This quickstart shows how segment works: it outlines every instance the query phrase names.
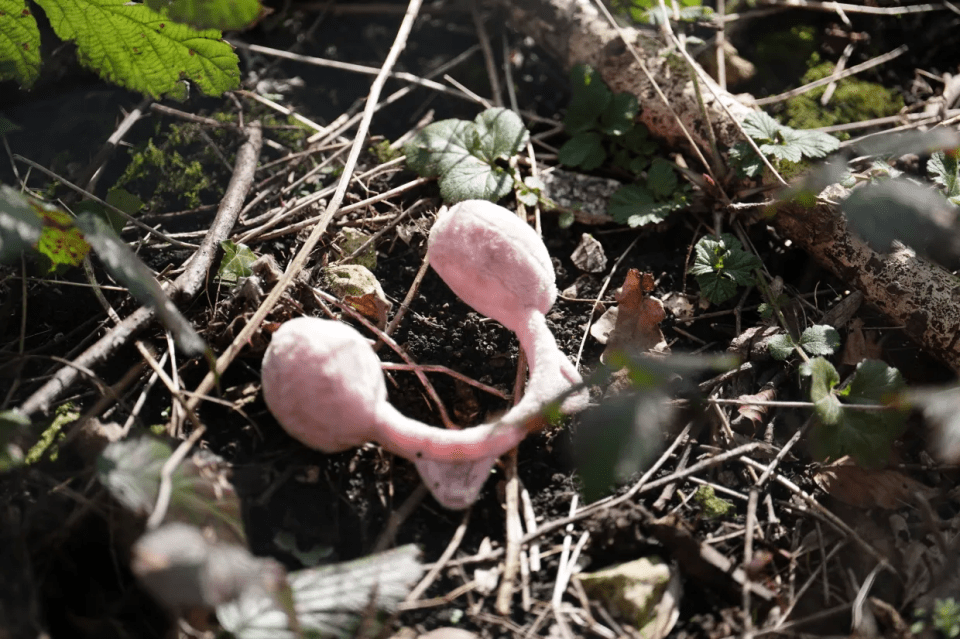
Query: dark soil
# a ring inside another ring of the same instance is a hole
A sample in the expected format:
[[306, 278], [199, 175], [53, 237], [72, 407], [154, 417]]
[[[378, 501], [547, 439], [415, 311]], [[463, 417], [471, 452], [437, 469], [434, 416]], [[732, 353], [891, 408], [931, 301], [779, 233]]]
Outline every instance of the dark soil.
[[[73, 441], [56, 457], [0, 475], [0, 628], [11, 627], [10, 637], [164, 637], [187, 633], [140, 588], [129, 570], [129, 546], [142, 530], [143, 519], [127, 514], [94, 479], [94, 457]], [[224, 399], [242, 402], [242, 411], [206, 402], [198, 415], [208, 430], [199, 445], [225, 458], [242, 501], [247, 538], [255, 555], [275, 557], [291, 570], [302, 567], [304, 554], [318, 551], [329, 563], [367, 556], [388, 527], [388, 521], [420, 485], [414, 466], [373, 446], [332, 455], [312, 451], [289, 439], [271, 416], [259, 394], [259, 365], [268, 334], [262, 334], [219, 381]], [[712, 545], [737, 566], [742, 562], [748, 495], [757, 475], [733, 460], [677, 482], [659, 509], [653, 506], [664, 489], [652, 490], [578, 521], [574, 534], [591, 533], [579, 563], [590, 571], [649, 555], [666, 555], [682, 568], [684, 591], [674, 637], [717, 637], [744, 632], [742, 592], [727, 574], [700, 579], [643, 514], [674, 515], [692, 539], [724, 538]], [[628, 268], [652, 273], [658, 284], [653, 296], [698, 292], [693, 277], [685, 277], [692, 245], [712, 228], [714, 203], [699, 197], [693, 207], [655, 228], [560, 226], [556, 214], [543, 213], [543, 237], [554, 262], [559, 291], [576, 284], [575, 300], [559, 299], [547, 319], [562, 351], [576, 358], [589, 323], [600, 316], [592, 305], [609, 273], [583, 274], [569, 258], [584, 233], [594, 233], [611, 262], [627, 253], [600, 302], [609, 308]], [[4, 267], [2, 315], [5, 409], [19, 405], [44, 379], [113, 326], [89, 289], [66, 284], [87, 282], [80, 269], [47, 276], [27, 262], [26, 306], [22, 302], [20, 266]], [[44, 78], [33, 96], [0, 89], [0, 110], [25, 130], [9, 137], [11, 149], [69, 177], [82, 168], [113, 129], [112, 115], [136, 105], [140, 98], [108, 87], [66, 63], [70, 90], [57, 89], [58, 77]], [[763, 532], [753, 543], [770, 558], [754, 575], [796, 606], [792, 620], [850, 601], [874, 565], [860, 546], [847, 539], [842, 566], [856, 577], [852, 596], [840, 563], [830, 563], [831, 593], [818, 586], [794, 601], [799, 585], [821, 570], [822, 549], [832, 549], [841, 539], [785, 486], [770, 482], [760, 495], [759, 520]], [[519, 347], [510, 331], [471, 310], [430, 270], [393, 338], [415, 363], [441, 364], [510, 395], [514, 391]], [[424, 631], [453, 624], [487, 637], [556, 636], [556, 625], [540, 621], [554, 590], [564, 528], [539, 538], [545, 561], [529, 583], [534, 607], [524, 611], [516, 594], [510, 616], [495, 614], [491, 595], [472, 592], [439, 606], [412, 607], [391, 622]], [[519, 449], [517, 471], [541, 524], [564, 518], [581, 488], [574, 461], [579, 417], [528, 438]], [[913, 66], [935, 73], [956, 67], [956, 52], [945, 45], [958, 17], [948, 12], [934, 29], [927, 18], [854, 19], [880, 53], [911, 40], [911, 54], [870, 78], [903, 90], [907, 104], [925, 99], [908, 91]], [[407, 222], [419, 225], [406, 240], [393, 230], [379, 242], [376, 275], [396, 313], [422, 264], [428, 227], [441, 201], [435, 184], [348, 217], [358, 221], [428, 201]], [[366, 94], [369, 81], [343, 72], [241, 55], [244, 70], [274, 81], [302, 77], [304, 86], [285, 94], [283, 103], [320, 122], [330, 122]], [[782, 278], [809, 326], [844, 295], [848, 286], [781, 241], [762, 221], [746, 230], [768, 273]], [[379, 67], [392, 40], [399, 16], [346, 13], [323, 19], [300, 53]], [[674, 353], [723, 353], [737, 334], [760, 323], [760, 295], [754, 288], [744, 297], [697, 313], [730, 312], [687, 323], [670, 314], [661, 327]], [[502, 34], [522, 62], [514, 69], [521, 109], [559, 120], [568, 98], [565, 73], [533, 45], [504, 30], [500, 18], [486, 21], [496, 51]], [[440, 4], [425, 11], [398, 68], [420, 75], [476, 42], [469, 14]], [[910, 384], [947, 383], [952, 376], [877, 314], [864, 307], [857, 315], [882, 343], [882, 359], [899, 368]], [[778, 473], [821, 501], [879, 546], [891, 512], [854, 510], [825, 495], [811, 480], [814, 461], [807, 438], [780, 465]], [[426, 498], [399, 526], [392, 545], [418, 544], [426, 564], [438, 560], [464, 516]], [[712, 452], [744, 443], [724, 440], [719, 412], [729, 421], [738, 417], [735, 407], [684, 412], [685, 422], [664, 431], [662, 446], [670, 445], [686, 421], [692, 425], [688, 441], [649, 480], [674, 474], [685, 446], [691, 466]], [[433, 109], [435, 119], [476, 116], [476, 104], [420, 91], [377, 114], [372, 134], [396, 140]], [[497, 467], [474, 507], [456, 558], [470, 558], [487, 539], [500, 549], [505, 544], [504, 467]], [[251, 311], [214, 282], [184, 311], [220, 353]], [[508, 403], [441, 374], [428, 374], [448, 410], [462, 426], [483, 423], [508, 409]], [[752, 370], [712, 390], [720, 399], [755, 393], [776, 377], [779, 400], [809, 400], [794, 371], [767, 358], [755, 360]], [[242, 36], [243, 40], [285, 50], [317, 19], [316, 8], [294, 6]], [[408, 416], [437, 425], [442, 420], [413, 373], [392, 370], [387, 374], [390, 401]], [[780, 447], [808, 420], [807, 409], [777, 408], [757, 429], [742, 427], [736, 436]], [[737, 492], [734, 514], [713, 520], [690, 498], [700, 481]], [[925, 433], [916, 415], [893, 455], [895, 465], [914, 470], [927, 461]], [[442, 597], [472, 579], [472, 570], [496, 565], [488, 561], [445, 571], [422, 598]], [[168, 423], [170, 393], [153, 391], [138, 414], [138, 430]], [[315, 301], [296, 289], [269, 319], [277, 322], [302, 313], [323, 316]], [[285, 266], [304, 237], [291, 234], [252, 245], [258, 255], [271, 253]], [[155, 271], [179, 267], [189, 253], [146, 245], [139, 255]], [[451, 74], [482, 96], [490, 92], [480, 55]], [[130, 346], [95, 371], [106, 383], [115, 383], [140, 357]], [[871, 594], [909, 615], [902, 584], [883, 574]], [[800, 627], [805, 633], [848, 634], [851, 617], [848, 609]], [[152, 135], [164, 136], [174, 122], [156, 115], [137, 124], [127, 139], [135, 148]], [[192, 210], [163, 226], [169, 232], [203, 232], [212, 212]], [[756, 20], [737, 36], [741, 39], [796, 17], [822, 27], [827, 18], [793, 11], [766, 23]], [[144, 386], [141, 379], [121, 392], [123, 403], [100, 419], [123, 423]], [[955, 484], [954, 474], [925, 467], [910, 476], [945, 493]], [[603, 346], [587, 336], [579, 363], [585, 376], [597, 368]], [[101, 395], [84, 382], [63, 397], [84, 411]], [[207, 371], [205, 363], [180, 360], [182, 384], [194, 389]], [[103, 190], [124, 171], [130, 155], [124, 151], [113, 156], [98, 187]], [[225, 101], [196, 98], [176, 108], [206, 114], [227, 108]], [[122, 317], [136, 309], [128, 294], [107, 290], [106, 297]], [[403, 170], [366, 186], [383, 192], [415, 177]], [[924, 537], [923, 519], [917, 510], [898, 510], [917, 540]], [[328, 242], [316, 250], [311, 269], [338, 258]], [[942, 521], [956, 520], [957, 502], [945, 499], [935, 507]], [[162, 332], [154, 326], [141, 337], [162, 352], [166, 347]], [[753, 624], [761, 623], [775, 602], [755, 602]], [[223, 171], [208, 196], [213, 204], [229, 179]], [[686, 389], [716, 373], [688, 374]], [[384, 362], [402, 362], [388, 347], [378, 351]], [[377, 165], [374, 155], [365, 154], [357, 173]], [[265, 147], [261, 165], [285, 154]], [[27, 184], [43, 191], [46, 179], [33, 174]], [[610, 491], [620, 495], [639, 478], [639, 474]], [[797, 550], [812, 538], [822, 545], [814, 552]], [[22, 312], [29, 317], [24, 341], [19, 341]], [[370, 195], [354, 186], [347, 203]], [[205, 633], [202, 615], [184, 615]], [[224, 139], [224, 150], [234, 153], [239, 140]], [[599, 402], [607, 388], [597, 385], [591, 395]], [[0, 182], [16, 183], [5, 165]], [[591, 632], [577, 625], [576, 637]]]

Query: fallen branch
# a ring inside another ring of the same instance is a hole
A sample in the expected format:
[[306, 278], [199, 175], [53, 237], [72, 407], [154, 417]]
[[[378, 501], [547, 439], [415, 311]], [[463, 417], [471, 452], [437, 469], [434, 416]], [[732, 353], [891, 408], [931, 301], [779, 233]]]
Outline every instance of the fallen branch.
[[[687, 145], [682, 130], [670, 107], [691, 134], [700, 150], [710, 149], [704, 118], [696, 98], [689, 68], [676, 54], [667, 52], [655, 33], [629, 28], [622, 29], [625, 39], [635, 45], [643, 64], [656, 80], [670, 104], [663, 104], [641, 65], [590, 0], [490, 0], [504, 9], [513, 27], [529, 36], [567, 67], [585, 62], [594, 67], [614, 92], [629, 91], [637, 96], [642, 109], [637, 118], [668, 145]], [[960, 295], [956, 295], [959, 281], [943, 269], [915, 256], [910, 250], [898, 250], [887, 256], [876, 252], [849, 231], [835, 200], [826, 193], [812, 210], [790, 202], [779, 203], [775, 216], [764, 221], [773, 225], [782, 236], [808, 251], [813, 258], [846, 282], [862, 291], [867, 302], [903, 327], [904, 333], [928, 352], [955, 370], [960, 370], [960, 346], [955, 318], [960, 317]], [[711, 81], [703, 80], [707, 90], [701, 92], [719, 144], [729, 146], [742, 139], [732, 118], [742, 118], [751, 110]]]
[[[241, 211], [243, 202], [253, 182], [254, 174], [262, 145], [262, 128], [259, 121], [253, 121], [245, 129], [248, 138], [238, 151], [232, 177], [220, 205], [217, 215], [201, 245], [186, 263], [184, 272], [175, 280], [164, 287], [165, 291], [181, 304], [193, 298], [201, 289], [220, 242], [227, 239]], [[20, 406], [19, 411], [26, 416], [48, 411], [52, 404], [77, 381], [79, 367], [91, 368], [103, 362], [113, 353], [148, 325], [155, 315], [148, 307], [141, 307], [118, 324], [74, 360], [75, 366], [65, 366], [58, 371]]]

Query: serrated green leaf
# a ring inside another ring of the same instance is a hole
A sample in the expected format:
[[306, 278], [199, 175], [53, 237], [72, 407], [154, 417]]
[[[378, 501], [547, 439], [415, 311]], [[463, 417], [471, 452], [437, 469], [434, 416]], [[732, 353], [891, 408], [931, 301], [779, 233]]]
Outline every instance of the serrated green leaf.
[[758, 110], [752, 112], [745, 117], [741, 123], [746, 134], [756, 141], [773, 141], [777, 140], [777, 135], [782, 127], [781, 124], [762, 110]]
[[948, 155], [941, 151], [932, 154], [927, 163], [927, 171], [930, 175], [933, 181], [941, 187], [948, 198], [954, 198], [960, 195], [960, 179], [958, 179], [958, 161], [954, 155]]
[[[107, 194], [105, 201], [112, 206], [124, 212], [129, 216], [133, 216], [140, 212], [146, 204], [137, 196], [129, 192], [124, 189], [115, 187], [110, 189]], [[107, 208], [104, 213], [112, 228], [117, 234], [121, 233], [126, 223], [126, 219], [118, 213]]]
[[141, 303], [153, 310], [165, 328], [171, 332], [178, 346], [185, 354], [192, 356], [204, 354], [207, 349], [205, 342], [167, 296], [150, 271], [133, 252], [112, 230], [108, 222], [92, 214], [86, 213], [78, 217], [75, 222], [110, 274], [128, 288], [131, 295]]
[[610, 199], [608, 213], [617, 222], [627, 224], [632, 227], [637, 227], [662, 221], [671, 212], [672, 208], [668, 203], [658, 203], [651, 192], [645, 187], [641, 185], [627, 185], [617, 190]]
[[488, 109], [477, 116], [474, 122], [452, 119], [440, 121], [427, 126], [415, 135], [404, 147], [408, 165], [423, 176], [438, 176], [441, 193], [445, 201], [452, 202], [470, 199], [484, 199], [496, 201], [513, 190], [513, 177], [494, 162], [499, 158], [508, 158], [523, 148], [529, 136], [516, 114], [504, 109]]
[[262, 7], [258, 0], [146, 0], [146, 4], [155, 11], [166, 14], [173, 20], [187, 24], [198, 29], [216, 29], [224, 31], [240, 30], [252, 24], [260, 14]]
[[581, 168], [588, 171], [599, 167], [605, 160], [607, 155], [602, 143], [602, 138], [598, 132], [579, 132], [562, 145], [558, 154], [558, 161], [565, 166]]
[[475, 126], [476, 134], [479, 140], [479, 157], [491, 164], [498, 159], [508, 159], [522, 151], [525, 147], [529, 138], [529, 134], [520, 117], [510, 109], [502, 108], [490, 108], [480, 113], [475, 119]]
[[238, 639], [296, 639], [300, 637], [334, 637], [344, 639], [358, 635], [357, 628], [369, 615], [371, 610], [393, 611], [423, 574], [418, 548], [411, 544], [348, 562], [291, 572], [287, 578], [292, 600], [288, 606], [296, 611], [299, 632], [291, 630], [287, 612], [275, 596], [261, 590], [249, 589], [239, 599], [218, 606], [216, 612], [220, 625]]
[[241, 278], [249, 277], [252, 273], [251, 266], [258, 256], [246, 245], [227, 240], [220, 243], [224, 253], [217, 275], [220, 282], [228, 286], [235, 286]]
[[840, 402], [836, 395], [832, 392], [834, 388], [840, 381], [838, 373], [831, 363], [824, 358], [818, 357], [803, 364], [800, 369], [800, 375], [811, 378], [810, 398], [815, 405], [815, 410], [820, 421], [826, 425], [835, 425], [840, 422], [842, 415], [842, 410]]
[[41, 64], [40, 51], [40, 35], [36, 20], [29, 8], [23, 0], [0, 0], [0, 80], [15, 80], [23, 89], [29, 89], [39, 76]]
[[782, 137], [784, 146], [799, 152], [803, 157], [812, 158], [821, 158], [839, 149], [840, 141], [835, 137], [824, 132], [809, 130], [798, 130], [782, 126], [780, 133]]
[[139, 437], [119, 441], [108, 444], [97, 460], [96, 469], [100, 483], [107, 488], [114, 498], [134, 513], [147, 514], [153, 510], [159, 488], [161, 469], [169, 458], [172, 451], [168, 445], [151, 437]]
[[639, 105], [635, 95], [624, 92], [613, 95], [600, 117], [600, 130], [607, 135], [616, 136], [624, 135], [633, 127], [635, 118], [639, 109]]
[[58, 209], [37, 206], [36, 210], [42, 222], [42, 231], [35, 247], [38, 252], [49, 259], [49, 272], [54, 272], [60, 265], [76, 267], [80, 265], [90, 250], [90, 245], [85, 241], [82, 233], [74, 224], [74, 219], [68, 214]]
[[696, 280], [701, 291], [705, 298], [712, 303], [716, 304], [720, 304], [730, 299], [736, 295], [737, 285], [732, 279], [725, 277], [722, 274], [715, 272], [705, 274], [696, 276]]
[[800, 162], [803, 157], [799, 148], [795, 146], [776, 143], [765, 143], [759, 145], [761, 152], [778, 160], [782, 160], [795, 163]]
[[647, 174], [647, 187], [657, 196], [664, 198], [669, 197], [677, 188], [678, 181], [677, 176], [671, 164], [660, 158], [655, 158], [652, 162], [651, 166]]
[[729, 156], [731, 163], [737, 170], [738, 177], [743, 178], [754, 178], [761, 174], [764, 167], [763, 162], [748, 144], [744, 142], [738, 142], [729, 149]]
[[587, 65], [576, 65], [571, 70], [572, 99], [564, 119], [565, 130], [570, 134], [574, 134], [586, 131], [597, 126], [598, 120], [612, 99], [612, 95], [609, 89], [594, 69]]
[[36, 212], [35, 207], [29, 199], [9, 186], [0, 185], [0, 263], [7, 263], [19, 258], [23, 251], [31, 248], [39, 241], [42, 229], [42, 222]]
[[808, 354], [816, 356], [823, 356], [833, 354], [840, 343], [840, 335], [834, 328], [828, 325], [814, 325], [805, 329], [801, 335], [799, 344]]
[[38, 0], [60, 39], [76, 41], [80, 61], [108, 81], [155, 98], [167, 96], [184, 100], [187, 95], [185, 80], [193, 81], [204, 94], [216, 96], [239, 85], [239, 62], [230, 45], [222, 40], [220, 32], [212, 29], [199, 31], [175, 22], [144, 5], [131, 3], [124, 0]]
[[905, 387], [905, 383], [899, 370], [881, 361], [868, 359], [859, 363], [855, 374], [845, 394], [846, 399], [853, 403], [868, 404], [879, 404], [889, 400]]
[[786, 334], [779, 334], [772, 337], [767, 343], [769, 351], [772, 357], [779, 361], [785, 360], [793, 354], [795, 345], [790, 336]]
[[609, 399], [581, 414], [582, 427], [577, 429], [572, 448], [575, 452], [576, 463], [585, 501], [589, 503], [601, 497], [617, 483], [644, 469], [656, 457], [662, 443], [662, 433], [672, 419], [673, 411], [663, 392], [654, 387], [648, 390]]

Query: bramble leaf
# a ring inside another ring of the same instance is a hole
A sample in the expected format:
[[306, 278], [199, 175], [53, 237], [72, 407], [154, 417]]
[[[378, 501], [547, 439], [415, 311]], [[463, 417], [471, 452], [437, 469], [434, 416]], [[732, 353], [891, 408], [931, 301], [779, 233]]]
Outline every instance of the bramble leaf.
[[28, 198], [9, 186], [0, 185], [0, 263], [7, 263], [19, 257], [23, 251], [28, 249], [35, 245], [40, 238], [42, 227], [41, 221], [35, 211], [35, 206]]
[[647, 174], [647, 187], [657, 196], [664, 198], [669, 197], [677, 188], [678, 181], [675, 171], [669, 162], [660, 158], [655, 158], [652, 162], [651, 166]]
[[801, 335], [799, 344], [808, 354], [816, 356], [832, 355], [840, 343], [840, 335], [834, 328], [828, 325], [813, 325], [804, 330]]
[[146, 0], [147, 6], [160, 13], [164, 13], [172, 19], [192, 26], [199, 29], [211, 28], [226, 31], [243, 29], [255, 21], [262, 10], [259, 0]]
[[235, 286], [241, 278], [249, 277], [252, 273], [251, 265], [258, 258], [251, 249], [246, 245], [227, 240], [220, 243], [224, 253], [217, 275], [220, 282], [228, 286]]
[[90, 250], [90, 246], [84, 239], [83, 235], [74, 225], [74, 219], [68, 214], [58, 209], [36, 205], [36, 211], [42, 222], [42, 229], [40, 237], [36, 245], [36, 250], [50, 260], [48, 272], [54, 272], [59, 265], [72, 266], [79, 266]]
[[699, 241], [695, 247], [695, 261], [689, 272], [696, 277], [703, 294], [710, 302], [718, 304], [728, 300], [736, 294], [737, 286], [745, 286], [754, 284], [752, 270], [761, 267], [761, 262], [758, 257], [743, 250], [740, 241], [732, 234], [724, 233], [718, 239], [712, 236], [706, 236]]
[[15, 80], [23, 89], [29, 89], [39, 77], [41, 64], [40, 51], [40, 35], [36, 20], [24, 0], [0, 0], [0, 80]]
[[767, 343], [768, 348], [770, 353], [773, 358], [779, 361], [785, 360], [794, 353], [795, 344], [788, 334], [783, 333], [772, 336]]
[[[831, 364], [822, 358], [817, 358], [801, 367], [801, 374], [812, 376], [811, 395], [819, 421], [812, 434], [815, 449], [819, 457], [837, 459], [845, 455], [853, 457], [860, 466], [867, 468], [882, 466], [886, 463], [894, 440], [903, 433], [906, 415], [904, 410], [866, 411], [855, 409], [856, 405], [878, 406], [895, 397], [904, 386], [904, 381], [899, 371], [878, 360], [865, 360], [859, 364], [853, 378], [847, 387], [837, 392], [835, 388], [840, 378]], [[847, 401], [840, 402], [841, 397]]]
[[942, 188], [946, 197], [955, 205], [960, 205], [960, 179], [958, 179], [958, 162], [956, 156], [952, 154], [948, 155], [941, 151], [932, 154], [926, 165], [927, 170], [934, 182]]
[[167, 96], [182, 100], [188, 96], [184, 80], [192, 81], [204, 94], [217, 96], [239, 85], [239, 62], [230, 45], [222, 40], [220, 32], [212, 29], [198, 31], [186, 25], [177, 23], [144, 5], [118, 0], [38, 0], [57, 35], [62, 39], [76, 42], [81, 63], [99, 74], [105, 79], [128, 89], [156, 98]]
[[513, 176], [495, 163], [499, 159], [508, 159], [517, 153], [526, 145], [529, 134], [516, 114], [506, 109], [492, 108], [483, 112], [472, 122], [455, 119], [443, 120], [429, 125], [416, 134], [404, 147], [408, 165], [424, 177], [438, 176], [441, 195], [446, 202], [455, 202], [470, 199], [484, 199], [495, 201], [507, 195], [513, 188]]
[[[800, 162], [803, 157], [812, 158], [823, 157], [839, 148], [839, 140], [833, 136], [819, 131], [793, 129], [782, 125], [763, 111], [756, 111], [747, 115], [741, 123], [745, 132], [757, 142], [762, 153], [767, 154], [779, 160], [784, 160], [795, 163]], [[735, 152], [731, 149], [731, 155], [736, 154], [742, 163], [740, 169], [746, 173], [749, 169], [752, 173], [759, 168], [749, 158], [749, 153], [741, 146]]]
[[757, 141], [771, 141], [776, 140], [777, 134], [783, 126], [781, 124], [762, 110], [757, 110], [747, 115], [741, 123], [746, 134]]
[[579, 167], [586, 171], [596, 169], [605, 161], [607, 154], [603, 146], [600, 134], [596, 132], [591, 131], [577, 133], [562, 145], [558, 154], [558, 161], [565, 166], [574, 167]]
[[613, 95], [600, 117], [600, 131], [610, 136], [621, 136], [628, 132], [634, 125], [634, 120], [639, 110], [639, 106], [636, 96], [630, 93], [622, 92]]
[[572, 88], [572, 98], [564, 119], [564, 129], [571, 135], [585, 131], [595, 127], [599, 119], [613, 98], [612, 94], [595, 69], [587, 65], [576, 65], [571, 69], [570, 76]]

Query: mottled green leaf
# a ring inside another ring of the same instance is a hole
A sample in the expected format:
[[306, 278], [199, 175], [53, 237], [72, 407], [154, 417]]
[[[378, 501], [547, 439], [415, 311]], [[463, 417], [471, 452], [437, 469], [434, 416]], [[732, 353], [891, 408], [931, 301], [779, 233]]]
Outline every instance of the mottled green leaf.
[[155, 11], [166, 14], [172, 19], [189, 25], [198, 29], [216, 29], [224, 31], [240, 30], [252, 24], [260, 14], [262, 7], [258, 0], [146, 0], [146, 4]]
[[22, 0], [0, 0], [0, 80], [15, 80], [23, 89], [29, 89], [39, 76], [41, 64], [40, 51], [41, 42], [38, 26], [29, 6]]
[[246, 245], [227, 240], [220, 243], [224, 253], [217, 275], [220, 282], [228, 286], [235, 286], [241, 278], [249, 277], [252, 273], [251, 265], [258, 258], [251, 249]]

